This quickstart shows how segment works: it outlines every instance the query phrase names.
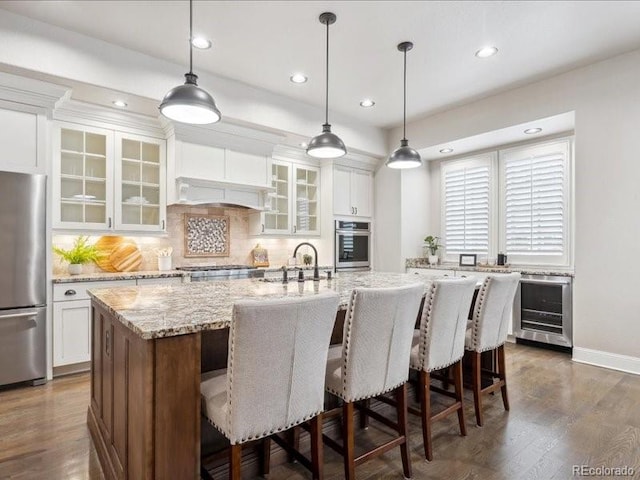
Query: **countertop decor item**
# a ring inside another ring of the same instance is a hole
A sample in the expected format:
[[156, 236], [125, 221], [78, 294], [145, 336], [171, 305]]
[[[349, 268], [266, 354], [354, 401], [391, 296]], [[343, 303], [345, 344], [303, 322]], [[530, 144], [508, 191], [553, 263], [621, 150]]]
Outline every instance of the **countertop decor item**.
[[142, 263], [142, 254], [135, 243], [123, 243], [113, 250], [109, 258], [111, 265], [119, 272], [129, 272], [138, 270]]
[[437, 265], [439, 258], [437, 254], [438, 250], [440, 247], [439, 241], [439, 237], [434, 236], [430, 235], [424, 238], [424, 246], [429, 254], [428, 258], [429, 264], [433, 265]]
[[156, 249], [155, 252], [157, 256], [158, 264], [158, 271], [166, 271], [171, 270], [172, 262], [171, 256], [173, 251], [172, 247], [167, 247], [165, 248]]
[[54, 246], [52, 251], [69, 263], [68, 272], [72, 275], [77, 275], [82, 273], [82, 265], [99, 259], [101, 255], [95, 245], [89, 245], [89, 236], [79, 236], [74, 241], [73, 247], [71, 249], [67, 250]]
[[268, 251], [264, 248], [258, 243], [252, 251], [253, 261], [253, 267], [270, 267], [268, 256]]
[[459, 259], [459, 266], [476, 266], [477, 262], [477, 255], [475, 254], [460, 254]]
[[98, 266], [98, 267], [104, 271], [114, 273], [117, 271], [110, 262], [109, 258], [114, 249], [126, 242], [125, 238], [121, 236], [102, 236], [96, 241], [95, 246], [100, 253], [100, 258], [95, 262]]
[[335, 134], [331, 132], [331, 126], [328, 120], [328, 106], [329, 102], [328, 98], [329, 86], [329, 25], [335, 23], [337, 18], [335, 14], [330, 12], [320, 14], [319, 21], [326, 26], [326, 68], [325, 91], [325, 122], [323, 125], [322, 133], [311, 139], [305, 152], [309, 155], [316, 158], [336, 158], [344, 156], [347, 152], [343, 141]]
[[193, 124], [209, 124], [218, 122], [221, 118], [221, 114], [216, 105], [214, 100], [210, 94], [197, 85], [198, 76], [193, 71], [193, 0], [189, 1], [189, 47], [190, 51], [189, 62], [189, 72], [185, 74], [185, 83], [170, 90], [165, 96], [159, 107], [161, 113], [166, 117], [172, 120], [184, 123]]
[[401, 140], [401, 145], [391, 154], [386, 163], [386, 166], [396, 169], [403, 169], [421, 167], [422, 161], [420, 154], [414, 149], [409, 146], [406, 136], [406, 83], [407, 74], [406, 76], [407, 67], [406, 58], [407, 52], [413, 48], [413, 42], [401, 42], [397, 47], [399, 51], [403, 52], [404, 56], [404, 89], [403, 104], [404, 108], [403, 112], [403, 137]]
[[229, 216], [219, 215], [203, 215], [185, 214], [184, 219], [185, 222], [184, 227], [184, 257], [224, 257], [229, 256], [229, 227], [230, 223]]

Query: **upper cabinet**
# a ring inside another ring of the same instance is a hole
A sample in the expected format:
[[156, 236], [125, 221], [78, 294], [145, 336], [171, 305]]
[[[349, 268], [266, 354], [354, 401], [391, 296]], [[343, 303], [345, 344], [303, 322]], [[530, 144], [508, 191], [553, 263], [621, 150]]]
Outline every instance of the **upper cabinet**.
[[10, 110], [0, 109], [0, 144], [2, 148], [0, 152], [0, 171], [10, 171], [22, 173], [45, 173], [45, 169], [38, 155], [38, 124], [40, 120], [36, 114]]
[[334, 166], [333, 177], [333, 205], [334, 215], [340, 216], [363, 217], [371, 217], [372, 211], [373, 184], [372, 173], [368, 171], [340, 166]]
[[57, 123], [53, 135], [54, 157], [53, 172], [54, 228], [81, 230], [164, 231], [166, 221], [165, 140], [117, 132], [112, 130], [64, 123]]
[[279, 160], [273, 160], [271, 170], [271, 186], [273, 190], [267, 194], [266, 211], [251, 215], [251, 232], [255, 235], [290, 235], [311, 236], [320, 235], [319, 181], [320, 173], [318, 167]]

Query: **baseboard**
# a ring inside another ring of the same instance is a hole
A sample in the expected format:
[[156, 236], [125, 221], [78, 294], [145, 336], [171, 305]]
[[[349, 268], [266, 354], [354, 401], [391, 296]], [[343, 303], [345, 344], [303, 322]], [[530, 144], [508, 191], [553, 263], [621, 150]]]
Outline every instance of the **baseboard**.
[[624, 355], [589, 349], [577, 347], [574, 347], [572, 360], [578, 362], [607, 368], [633, 374], [640, 375], [640, 358]]
[[53, 377], [57, 377], [67, 375], [90, 371], [91, 369], [91, 362], [83, 362], [78, 364], [66, 365], [53, 368]]

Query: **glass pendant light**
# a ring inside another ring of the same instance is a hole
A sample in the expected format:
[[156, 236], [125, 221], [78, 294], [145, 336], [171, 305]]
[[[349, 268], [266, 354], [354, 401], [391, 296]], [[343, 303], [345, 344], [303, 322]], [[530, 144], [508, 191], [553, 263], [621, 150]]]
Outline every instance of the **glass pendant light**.
[[404, 52], [404, 102], [403, 125], [403, 137], [401, 141], [400, 147], [395, 150], [390, 156], [386, 162], [386, 165], [391, 168], [398, 169], [404, 169], [420, 167], [422, 164], [422, 160], [420, 154], [414, 149], [409, 146], [406, 137], [406, 58], [407, 52], [413, 48], [413, 42], [403, 42], [397, 45], [398, 50]]
[[166, 94], [159, 107], [160, 111], [165, 117], [178, 122], [192, 124], [209, 124], [218, 122], [221, 118], [221, 114], [216, 105], [214, 100], [211, 95], [202, 88], [198, 87], [197, 82], [198, 77], [192, 72], [193, 60], [193, 46], [192, 42], [193, 38], [192, 27], [193, 21], [192, 0], [190, 0], [190, 22], [189, 43], [190, 47], [189, 72], [185, 74], [185, 84], [173, 88]]
[[336, 19], [336, 14], [329, 12], [325, 12], [320, 15], [319, 20], [321, 23], [326, 25], [326, 91], [325, 114], [325, 122], [323, 125], [323, 129], [321, 134], [314, 137], [309, 143], [306, 151], [308, 155], [318, 158], [337, 158], [343, 156], [347, 153], [346, 148], [342, 140], [336, 135], [331, 132], [331, 126], [328, 121], [328, 102], [329, 80], [329, 25], [335, 23]]

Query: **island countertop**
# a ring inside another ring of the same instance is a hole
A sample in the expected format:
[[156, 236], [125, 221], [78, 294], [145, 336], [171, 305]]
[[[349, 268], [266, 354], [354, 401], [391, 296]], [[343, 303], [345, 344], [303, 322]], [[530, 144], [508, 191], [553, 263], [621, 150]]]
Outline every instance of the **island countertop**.
[[276, 282], [269, 282], [259, 279], [240, 279], [170, 285], [109, 288], [88, 290], [90, 295], [96, 303], [109, 312], [120, 322], [143, 339], [163, 338], [228, 327], [232, 316], [233, 304], [240, 300], [305, 296], [335, 290], [340, 296], [340, 309], [346, 309], [352, 291], [356, 288], [366, 287], [371, 288], [394, 287], [423, 283], [426, 291], [430, 285], [430, 280], [407, 274], [372, 272], [358, 272], [356, 273], [339, 273], [331, 280], [297, 282], [292, 280], [287, 284]]

